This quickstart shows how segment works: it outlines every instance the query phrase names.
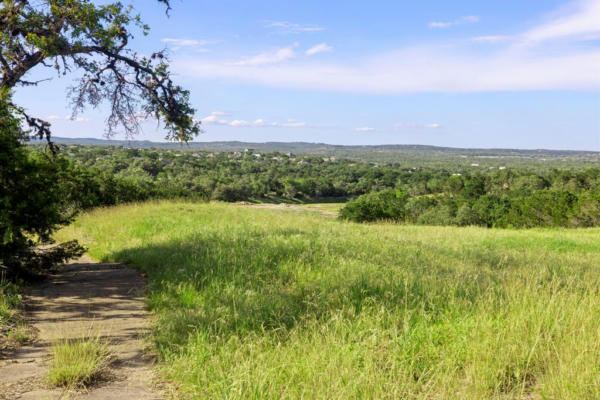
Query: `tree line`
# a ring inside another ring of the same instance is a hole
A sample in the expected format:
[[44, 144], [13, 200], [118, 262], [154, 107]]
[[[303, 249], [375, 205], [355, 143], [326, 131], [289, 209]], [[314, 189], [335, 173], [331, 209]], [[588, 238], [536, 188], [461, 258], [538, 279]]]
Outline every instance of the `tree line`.
[[522, 168], [492, 168], [462, 167], [408, 168], [399, 164], [378, 164], [326, 157], [298, 157], [292, 154], [276, 153], [259, 154], [254, 151], [217, 153], [116, 147], [68, 146], [61, 152], [66, 175], [72, 176], [64, 193], [72, 193], [71, 201], [75, 208], [86, 208], [153, 199], [187, 198], [199, 200], [242, 201], [317, 201], [324, 198], [342, 201], [350, 200], [341, 213], [342, 218], [358, 221], [393, 220], [411, 223], [437, 225], [477, 225], [491, 227], [535, 227], [542, 226], [587, 227], [600, 225], [600, 168], [580, 170], [552, 169], [544, 172]]

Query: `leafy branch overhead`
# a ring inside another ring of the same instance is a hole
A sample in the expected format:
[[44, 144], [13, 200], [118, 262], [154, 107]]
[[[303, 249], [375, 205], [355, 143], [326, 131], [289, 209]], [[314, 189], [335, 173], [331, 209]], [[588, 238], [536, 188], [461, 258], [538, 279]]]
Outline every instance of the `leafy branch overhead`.
[[[76, 70], [84, 72], [82, 78], [69, 91], [74, 116], [88, 105], [95, 107], [106, 100], [110, 106], [110, 112], [107, 122], [107, 136], [113, 135], [120, 126], [129, 137], [139, 132], [141, 119], [146, 116], [152, 116], [163, 123], [167, 139], [187, 142], [200, 132], [200, 127], [193, 117], [195, 110], [190, 106], [189, 92], [172, 81], [167, 57], [163, 49], [148, 56], [139, 54], [128, 47], [134, 36], [132, 31], [138, 31], [146, 35], [149, 29], [131, 7], [118, 2], [101, 5], [95, 4], [89, 0], [49, 0], [39, 1], [17, 0], [1, 0], [0, 17], [0, 87], [5, 93], [19, 86], [37, 85], [42, 82], [27, 80], [27, 74], [36, 67], [52, 68], [58, 75], [65, 75]], [[27, 115], [23, 108], [13, 104], [14, 111], [22, 115], [38, 137], [50, 139], [49, 123]], [[157, 0], [166, 6], [166, 12], [170, 10], [169, 0]]]

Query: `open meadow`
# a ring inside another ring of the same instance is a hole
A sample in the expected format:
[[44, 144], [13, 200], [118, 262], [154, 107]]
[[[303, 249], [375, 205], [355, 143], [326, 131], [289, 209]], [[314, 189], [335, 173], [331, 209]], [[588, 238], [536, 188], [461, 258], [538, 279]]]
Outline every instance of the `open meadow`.
[[160, 361], [158, 367], [164, 380], [173, 384], [177, 398], [311, 398], [334, 399], [360, 398], [459, 399], [493, 398], [504, 399], [588, 399], [600, 397], [600, 229], [554, 229], [508, 230], [467, 227], [412, 226], [388, 223], [362, 224], [344, 222], [311, 210], [294, 212], [219, 203], [164, 202], [99, 208], [84, 214], [55, 236], [60, 240], [77, 238], [89, 248], [89, 254], [98, 260], [125, 262], [148, 275], [148, 304], [155, 316], [152, 340]]

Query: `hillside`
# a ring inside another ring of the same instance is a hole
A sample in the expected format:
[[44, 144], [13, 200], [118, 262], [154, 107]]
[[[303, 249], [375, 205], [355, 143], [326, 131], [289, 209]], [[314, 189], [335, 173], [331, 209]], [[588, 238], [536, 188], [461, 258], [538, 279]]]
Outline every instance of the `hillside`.
[[163, 378], [173, 384], [182, 398], [313, 398], [334, 399], [357, 398], [489, 398], [500, 399], [544, 398], [576, 399], [600, 397], [599, 369], [600, 347], [598, 288], [600, 284], [600, 230], [529, 230], [523, 231], [379, 224], [364, 225], [341, 222], [317, 212], [293, 212], [214, 203], [161, 202], [101, 209], [85, 214], [59, 234], [58, 239], [81, 238], [95, 259], [128, 263], [148, 275], [148, 304], [156, 316], [153, 340]]
[[299, 155], [328, 156], [376, 162], [406, 162], [426, 164], [450, 162], [471, 163], [497, 163], [501, 161], [514, 164], [525, 164], [529, 163], [551, 165], [565, 165], [580, 164], [591, 166], [600, 162], [600, 152], [588, 151], [555, 150], [491, 149], [477, 149], [442, 147], [419, 145], [382, 145], [360, 146], [336, 145], [320, 143], [290, 142], [274, 142], [260, 143], [231, 141], [227, 142], [191, 142], [185, 146], [177, 143], [142, 141], [114, 140], [87, 138], [70, 138], [54, 137], [56, 143], [76, 145], [117, 146], [146, 149], [151, 148], [184, 151], [204, 151], [227, 152], [242, 151], [246, 149], [253, 149], [258, 152], [293, 152]]

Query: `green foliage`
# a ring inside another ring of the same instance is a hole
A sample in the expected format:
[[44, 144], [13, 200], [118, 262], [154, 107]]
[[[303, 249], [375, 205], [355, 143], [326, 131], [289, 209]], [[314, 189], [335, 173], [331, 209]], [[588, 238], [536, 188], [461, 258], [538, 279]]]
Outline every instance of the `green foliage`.
[[323, 198], [336, 198], [339, 203], [370, 193], [404, 193], [402, 201], [392, 201], [383, 194], [369, 195], [350, 202], [342, 213], [343, 218], [358, 221], [385, 219], [418, 224], [525, 228], [539, 226], [585, 227], [598, 226], [599, 217], [600, 169], [533, 171], [529, 169], [475, 170], [471, 167], [455, 170], [449, 167], [429, 168], [406, 168], [397, 164], [375, 165], [371, 163], [341, 159], [333, 161], [316, 157], [297, 157], [279, 153], [256, 153], [251, 152], [213, 153], [188, 151], [184, 148], [177, 150], [79, 146], [63, 146], [63, 152], [72, 160], [64, 166], [76, 184], [71, 190], [74, 195], [72, 201], [82, 208], [153, 199], [186, 198], [200, 200], [275, 202], [313, 202]]
[[0, 353], [10, 340], [10, 336], [16, 331], [17, 322], [15, 316], [22, 303], [22, 297], [20, 293], [20, 287], [13, 283], [5, 280], [1, 271], [0, 272]]
[[[138, 113], [147, 114], [162, 122], [167, 139], [187, 142], [200, 132], [199, 123], [194, 121], [194, 109], [190, 106], [189, 92], [173, 83], [164, 51], [153, 53], [149, 56], [138, 54], [128, 47], [136, 30], [147, 36], [149, 28], [134, 11], [132, 6], [124, 6], [121, 1], [99, 3], [88, 0], [69, 0], [34, 2], [26, 1], [2, 0], [0, 10], [0, 90], [10, 90], [19, 86], [36, 85], [40, 82], [29, 82], [24, 79], [27, 73], [34, 68], [53, 68], [57, 73], [65, 75], [78, 69], [82, 76], [78, 85], [72, 88], [71, 95], [74, 115], [88, 105], [95, 107], [105, 100], [110, 106], [110, 114], [107, 120], [107, 134], [112, 134], [118, 126], [122, 128], [131, 136], [139, 131]], [[29, 117], [22, 108], [12, 105], [12, 111], [23, 115], [29, 125], [40, 139], [45, 137], [50, 140], [49, 124], [36, 118]], [[169, 6], [169, 1], [163, 0], [161, 2]]]
[[[426, 185], [427, 193], [413, 189], [424, 187], [414, 182], [401, 182], [400, 186], [412, 194], [406, 205], [406, 213], [395, 219], [402, 222], [435, 225], [478, 225], [490, 227], [507, 227], [520, 228], [543, 227], [581, 227], [598, 226], [598, 206], [597, 197], [600, 192], [600, 170], [589, 169], [583, 173], [553, 170], [546, 176], [540, 176], [527, 171], [511, 171], [510, 175], [502, 172], [485, 175], [479, 174], [453, 174], [445, 178], [437, 177], [429, 179]], [[375, 220], [379, 217], [366, 218], [356, 211], [358, 206], [351, 201], [340, 213], [340, 217], [359, 222]], [[381, 201], [376, 197], [361, 196], [360, 201], [360, 208], [364, 210], [376, 209]]]
[[578, 213], [578, 197], [568, 191], [546, 190], [542, 190], [534, 192], [530, 195], [515, 199], [511, 202], [511, 206], [506, 215], [501, 216], [495, 225], [500, 226], [528, 227], [545, 226], [560, 226], [567, 227], [571, 225], [571, 222]]
[[351, 220], [359, 222], [368, 222], [380, 220], [385, 220], [400, 221], [405, 219], [405, 206], [408, 193], [398, 190], [385, 190], [387, 191], [375, 192], [363, 195], [354, 200], [349, 201], [346, 206], [342, 208], [339, 215], [343, 219]]
[[81, 251], [75, 243], [58, 248], [58, 252], [35, 252], [32, 248], [36, 243], [48, 241], [51, 235], [57, 228], [70, 222], [75, 215], [70, 198], [69, 191], [65, 190], [70, 177], [65, 168], [67, 161], [60, 158], [54, 161], [47, 158], [45, 154], [27, 151], [21, 142], [25, 135], [20, 126], [19, 121], [10, 111], [7, 97], [1, 97], [0, 102], [0, 190], [2, 194], [0, 201], [0, 265], [10, 277], [30, 273], [45, 267], [52, 261], [61, 260], [69, 256], [70, 251], [77, 253]]
[[[39, 83], [23, 79], [35, 67], [49, 67], [64, 75], [77, 69], [81, 74], [80, 84], [71, 91], [74, 115], [88, 105], [97, 106], [103, 101], [109, 101], [111, 111], [107, 121], [107, 134], [111, 134], [119, 125], [130, 135], [139, 131], [139, 112], [151, 115], [163, 123], [168, 139], [187, 142], [200, 132], [199, 123], [193, 120], [194, 111], [189, 102], [189, 92], [172, 82], [164, 53], [160, 52], [147, 56], [137, 54], [127, 46], [133, 37], [132, 30], [138, 29], [145, 35], [149, 31], [131, 6], [127, 7], [118, 1], [98, 4], [88, 0], [67, 0], [38, 2], [2, 0], [0, 6], [0, 265], [12, 277], [33, 274], [55, 262], [81, 253], [83, 249], [73, 242], [52, 251], [38, 252], [32, 246], [49, 240], [52, 232], [71, 221], [78, 210], [98, 205], [143, 200], [149, 197], [149, 188], [141, 178], [116, 180], [111, 176], [97, 177], [75, 166], [64, 157], [56, 156], [56, 148], [51, 139], [50, 124], [40, 119], [29, 116], [24, 109], [14, 104], [11, 97], [13, 90], [20, 86], [34, 86]], [[52, 154], [26, 151], [23, 143], [32, 136], [46, 140]], [[25, 132], [20, 124], [27, 124], [32, 131]], [[169, 0], [159, 0], [170, 9]]]
[[535, 229], [520, 230], [347, 223], [315, 213], [282, 212], [221, 203], [157, 202], [95, 210], [85, 214], [59, 234], [61, 238], [84, 237], [95, 259], [130, 263], [148, 275], [148, 303], [155, 315], [154, 342], [162, 377], [177, 386], [179, 398], [344, 399], [593, 399], [600, 398], [600, 295], [600, 230]]

